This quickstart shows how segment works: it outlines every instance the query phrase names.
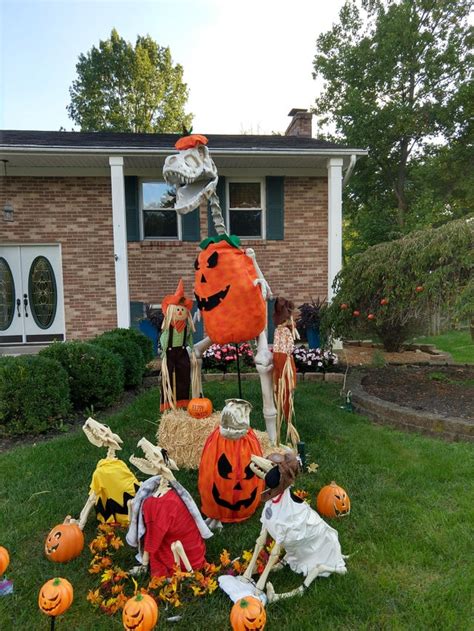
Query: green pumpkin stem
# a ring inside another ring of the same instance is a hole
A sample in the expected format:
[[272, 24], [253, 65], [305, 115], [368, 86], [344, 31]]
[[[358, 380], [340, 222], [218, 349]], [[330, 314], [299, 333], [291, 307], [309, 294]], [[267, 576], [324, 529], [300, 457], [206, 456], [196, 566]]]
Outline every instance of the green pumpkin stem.
[[56, 586], [60, 584], [61, 583], [61, 579], [59, 578], [55, 578], [53, 581], [53, 585]]

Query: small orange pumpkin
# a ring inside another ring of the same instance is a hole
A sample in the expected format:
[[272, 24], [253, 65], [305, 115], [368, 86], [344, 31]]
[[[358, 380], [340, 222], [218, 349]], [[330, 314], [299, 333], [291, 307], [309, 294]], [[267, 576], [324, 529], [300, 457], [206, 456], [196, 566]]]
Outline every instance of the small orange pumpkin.
[[205, 418], [211, 415], [213, 410], [212, 403], [210, 399], [201, 397], [202, 398], [195, 398], [191, 399], [189, 403], [187, 408], [188, 412], [193, 418], [200, 419]]
[[224, 344], [232, 342], [237, 343], [250, 340], [258, 336], [266, 327], [266, 308], [260, 288], [254, 284], [257, 274], [252, 260], [238, 245], [238, 238], [225, 236], [205, 240], [201, 246], [205, 245], [195, 261], [195, 276], [194, 289], [197, 302], [202, 315], [206, 332], [213, 343]]
[[123, 625], [126, 630], [133, 631], [151, 631], [155, 626], [158, 620], [159, 613], [157, 603], [149, 594], [139, 593], [127, 601], [123, 609], [122, 618]]
[[54, 562], [67, 562], [75, 558], [81, 553], [84, 546], [84, 537], [82, 532], [77, 524], [64, 523], [56, 526], [51, 530], [46, 539], [45, 546], [45, 553], [47, 558]]
[[73, 588], [70, 582], [63, 578], [53, 578], [45, 583], [40, 590], [38, 598], [38, 606], [42, 612], [50, 616], [57, 616], [63, 613], [69, 608], [73, 601]]
[[7, 569], [9, 565], [10, 559], [9, 554], [7, 549], [1, 546], [0, 547], [0, 576], [2, 576]]
[[255, 597], [249, 596], [239, 599], [233, 606], [230, 615], [230, 621], [233, 631], [262, 630], [265, 628], [266, 618], [266, 612], [261, 600]]
[[351, 505], [350, 500], [345, 490], [333, 481], [330, 484], [323, 487], [318, 494], [317, 499], [317, 511], [322, 515], [330, 518], [337, 517], [341, 517], [349, 514]]

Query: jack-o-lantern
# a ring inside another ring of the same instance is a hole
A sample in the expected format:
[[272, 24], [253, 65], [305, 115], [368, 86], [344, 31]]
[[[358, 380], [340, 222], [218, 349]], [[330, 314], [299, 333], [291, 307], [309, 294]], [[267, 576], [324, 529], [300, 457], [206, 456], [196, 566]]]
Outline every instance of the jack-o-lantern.
[[67, 562], [77, 557], [81, 552], [84, 546], [84, 537], [82, 532], [77, 524], [64, 523], [57, 526], [51, 530], [46, 539], [45, 546], [45, 553], [47, 558], [54, 562]]
[[214, 343], [223, 344], [231, 342], [239, 343], [257, 337], [266, 327], [266, 310], [260, 287], [254, 284], [257, 274], [252, 260], [238, 246], [238, 238], [226, 236], [206, 239], [200, 246], [205, 248], [200, 252], [195, 262], [195, 278], [194, 289], [197, 303], [202, 315], [207, 334]]
[[47, 615], [55, 617], [63, 613], [69, 608], [73, 601], [73, 588], [70, 582], [63, 578], [53, 578], [45, 583], [40, 590], [38, 598], [38, 605], [41, 611]]
[[193, 418], [200, 419], [206, 418], [212, 414], [213, 408], [211, 400], [207, 398], [202, 397], [198, 398], [193, 398], [189, 403], [187, 408], [188, 412]]
[[131, 631], [151, 631], [155, 626], [158, 620], [159, 613], [157, 603], [149, 594], [139, 593], [127, 601], [123, 609], [122, 618], [124, 629]]
[[230, 621], [233, 631], [262, 630], [264, 629], [266, 622], [266, 611], [260, 599], [251, 596], [247, 596], [235, 602], [232, 608], [230, 616]]
[[9, 554], [6, 548], [0, 546], [0, 578], [4, 573], [9, 565], [10, 559]]
[[317, 495], [317, 512], [324, 516], [331, 518], [344, 516], [349, 514], [351, 506], [349, 497], [344, 489], [332, 481], [331, 484], [324, 486]]
[[259, 504], [261, 494], [264, 489], [264, 481], [254, 474], [250, 467], [251, 454], [263, 456], [259, 441], [252, 429], [248, 429], [245, 435], [235, 440], [223, 437], [218, 426], [209, 436], [204, 446], [199, 467], [198, 487], [201, 499], [201, 510], [208, 517], [225, 522], [240, 522], [250, 517], [255, 511]]

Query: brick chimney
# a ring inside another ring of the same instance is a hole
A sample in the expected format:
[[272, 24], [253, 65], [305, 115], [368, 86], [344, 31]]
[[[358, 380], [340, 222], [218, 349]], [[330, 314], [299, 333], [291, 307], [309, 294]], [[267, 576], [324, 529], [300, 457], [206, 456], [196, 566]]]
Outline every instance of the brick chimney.
[[312, 137], [312, 113], [305, 109], [297, 108], [293, 108], [288, 115], [293, 117], [285, 133], [285, 136], [289, 136]]

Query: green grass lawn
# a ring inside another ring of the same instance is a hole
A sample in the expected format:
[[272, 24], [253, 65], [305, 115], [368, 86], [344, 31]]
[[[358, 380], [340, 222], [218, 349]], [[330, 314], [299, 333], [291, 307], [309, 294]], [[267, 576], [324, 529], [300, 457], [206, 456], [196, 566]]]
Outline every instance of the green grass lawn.
[[[338, 530], [343, 552], [350, 555], [347, 575], [318, 579], [302, 597], [281, 601], [267, 608], [269, 630], [423, 629], [464, 630], [472, 627], [472, 590], [473, 492], [474, 466], [472, 444], [452, 444], [375, 425], [360, 416], [341, 410], [337, 386], [321, 383], [299, 383], [296, 395], [297, 424], [311, 461], [320, 463], [319, 473], [301, 475], [296, 486], [308, 490], [313, 498], [320, 488], [334, 479], [347, 490], [353, 503], [350, 516], [332, 523]], [[45, 580], [60, 575], [70, 580], [75, 589], [75, 600], [68, 613], [57, 619], [56, 630], [93, 631], [122, 629], [120, 615], [110, 618], [92, 608], [85, 596], [98, 578], [87, 573], [90, 554], [86, 547], [79, 558], [66, 565], [53, 565], [42, 555], [46, 533], [68, 513], [77, 516], [85, 501], [92, 471], [103, 451], [92, 446], [79, 430], [42, 443], [20, 447], [0, 456], [0, 543], [10, 550], [11, 564], [7, 574], [14, 582], [15, 595], [0, 598], [0, 630], [49, 629], [49, 622], [37, 609], [37, 592]], [[160, 607], [159, 629], [220, 631], [229, 628], [230, 599], [218, 590], [212, 595], [170, 612]], [[128, 459], [141, 435], [154, 440], [158, 403], [158, 391], [150, 390], [138, 397], [133, 404], [106, 421], [124, 440], [123, 458]], [[216, 562], [222, 549], [226, 547], [234, 558], [243, 550], [252, 548], [259, 531], [259, 513], [243, 524], [227, 525], [207, 543], [207, 559]], [[238, 394], [234, 382], [212, 382], [206, 386], [206, 395], [212, 398], [217, 409], [222, 407], [224, 399]], [[244, 396], [254, 404], [253, 425], [263, 429], [257, 382], [243, 382]], [[286, 568], [272, 577], [277, 592], [298, 586], [303, 579]], [[179, 471], [176, 476], [196, 497], [197, 472]], [[95, 519], [91, 516], [85, 530], [86, 543], [95, 536]], [[182, 614], [180, 622], [166, 622], [166, 616]], [[130, 549], [129, 566], [135, 563]]]
[[440, 350], [449, 352], [456, 363], [470, 364], [474, 363], [474, 345], [469, 331], [459, 331], [453, 330], [440, 335], [431, 337], [427, 336], [416, 338], [415, 342], [426, 344], [434, 344]]

